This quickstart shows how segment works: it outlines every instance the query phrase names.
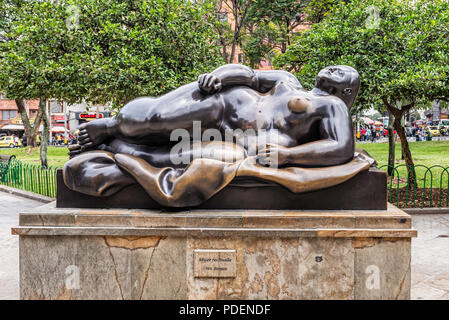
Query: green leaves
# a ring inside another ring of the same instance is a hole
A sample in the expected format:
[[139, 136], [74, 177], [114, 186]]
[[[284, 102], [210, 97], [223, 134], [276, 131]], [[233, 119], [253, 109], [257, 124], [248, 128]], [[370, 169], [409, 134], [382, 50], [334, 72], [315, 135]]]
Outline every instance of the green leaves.
[[247, 31], [246, 35], [242, 39], [242, 49], [250, 66], [255, 67], [260, 61], [263, 58], [270, 60], [276, 51], [284, 52], [294, 37], [297, 31], [296, 29], [304, 19], [304, 10], [310, 0], [305, 1], [289, 0], [253, 0], [249, 7], [247, 16], [245, 20]]
[[9, 28], [4, 28], [11, 40], [0, 43], [0, 87], [12, 98], [54, 98], [75, 102], [85, 99], [94, 103], [110, 103], [119, 107], [126, 101], [142, 95], [157, 96], [188, 82], [196, 80], [197, 75], [213, 69], [222, 63], [215, 44], [211, 25], [215, 19], [210, 1], [166, 0], [132, 0], [128, 1], [108, 0], [69, 0], [60, 2], [31, 0], [24, 2], [20, 5], [10, 5], [8, 11], [11, 23]]
[[[449, 60], [449, 4], [442, 0], [416, 0], [413, 5], [407, 2], [396, 0], [356, 0], [347, 4], [341, 3], [335, 6], [322, 22], [312, 26], [311, 30], [303, 32], [285, 53], [276, 57], [275, 64], [279, 67], [296, 70], [301, 82], [310, 87], [318, 71], [327, 65], [336, 64], [348, 64], [357, 69], [361, 77], [361, 86], [356, 103], [359, 109], [368, 108], [372, 105], [383, 107], [382, 96], [388, 101], [411, 101], [417, 104], [437, 98], [449, 98], [448, 72]], [[371, 23], [371, 19], [378, 19], [376, 24]], [[373, 12], [378, 12], [378, 16], [373, 16]]]

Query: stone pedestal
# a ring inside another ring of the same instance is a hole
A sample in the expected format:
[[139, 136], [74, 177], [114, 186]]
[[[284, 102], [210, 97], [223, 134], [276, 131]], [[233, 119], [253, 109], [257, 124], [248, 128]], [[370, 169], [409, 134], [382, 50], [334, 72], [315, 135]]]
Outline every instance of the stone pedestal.
[[20, 226], [12, 229], [13, 234], [20, 235], [20, 290], [22, 299], [410, 299], [410, 279], [411, 237], [416, 237], [416, 231], [411, 229], [411, 220], [409, 215], [389, 204], [387, 210], [270, 211], [258, 210], [196, 210], [171, 213], [148, 210], [111, 210], [56, 208], [54, 203], [20, 214]]

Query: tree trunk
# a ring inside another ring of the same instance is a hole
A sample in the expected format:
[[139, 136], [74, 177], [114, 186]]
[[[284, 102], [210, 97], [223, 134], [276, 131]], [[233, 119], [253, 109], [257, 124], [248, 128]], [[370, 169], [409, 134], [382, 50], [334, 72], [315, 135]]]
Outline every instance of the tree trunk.
[[15, 99], [15, 102], [19, 112], [21, 116], [22, 122], [27, 140], [27, 145], [33, 147], [34, 147], [34, 144], [32, 140], [32, 130], [28, 115], [26, 109], [25, 104], [25, 100], [21, 99]]
[[49, 120], [46, 112], [47, 100], [41, 99], [39, 103], [39, 109], [43, 110], [42, 114], [43, 128], [41, 143], [40, 154], [41, 165], [44, 167], [48, 167], [47, 154], [47, 150], [49, 135]]
[[404, 155], [404, 160], [409, 172], [408, 177], [408, 184], [411, 188], [415, 185], [416, 181], [415, 173], [414, 168], [414, 163], [412, 157], [407, 139], [404, 128], [401, 124], [401, 120], [403, 113], [401, 113], [401, 117], [395, 117], [394, 126], [395, 129], [399, 135], [401, 142], [401, 149]]
[[395, 143], [394, 128], [393, 123], [394, 119], [393, 115], [389, 112], [388, 127], [388, 141], [389, 145], [388, 162], [388, 176], [394, 176], [395, 157]]
[[413, 103], [403, 106], [401, 105], [400, 109], [394, 107], [392, 103], [390, 103], [386, 97], [381, 97], [388, 111], [394, 118], [393, 125], [399, 136], [401, 144], [401, 152], [403, 153], [405, 162], [408, 172], [408, 186], [413, 187], [416, 182], [416, 178], [414, 168], [414, 164], [405, 132], [405, 130], [402, 125], [401, 120], [405, 113], [412, 109], [414, 105]]
[[27, 141], [27, 146], [32, 147], [32, 148], [36, 147], [36, 136], [38, 132], [42, 116], [41, 110], [39, 108], [33, 126], [32, 126], [27, 113], [25, 105], [25, 100], [21, 99], [15, 99], [15, 102], [21, 117]]
[[[27, 145], [34, 147], [37, 147], [36, 140], [36, 138], [39, 133], [39, 128], [41, 123], [42, 117], [43, 114], [41, 109], [39, 108], [37, 112], [37, 113], [33, 127], [32, 134], [30, 138], [30, 144]], [[27, 144], [28, 142], [28, 136], [27, 138]]]

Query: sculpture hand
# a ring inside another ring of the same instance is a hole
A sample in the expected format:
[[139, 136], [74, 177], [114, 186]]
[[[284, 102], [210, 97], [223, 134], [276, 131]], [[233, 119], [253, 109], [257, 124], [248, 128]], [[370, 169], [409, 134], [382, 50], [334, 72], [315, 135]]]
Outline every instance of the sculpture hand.
[[262, 165], [272, 167], [277, 167], [288, 163], [289, 152], [289, 148], [277, 145], [271, 144], [266, 144], [266, 146], [262, 148], [258, 151], [257, 158], [257, 162]]
[[222, 87], [221, 81], [215, 76], [211, 74], [203, 74], [199, 76], [198, 80], [198, 84], [201, 91], [207, 94], [212, 94], [218, 92]]

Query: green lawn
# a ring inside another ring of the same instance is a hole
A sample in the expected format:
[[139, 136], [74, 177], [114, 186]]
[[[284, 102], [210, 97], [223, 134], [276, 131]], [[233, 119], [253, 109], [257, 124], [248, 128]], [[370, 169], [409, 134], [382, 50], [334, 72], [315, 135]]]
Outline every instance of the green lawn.
[[[432, 187], [440, 188], [440, 182], [444, 188], [447, 188], [449, 177], [449, 141], [427, 141], [425, 142], [409, 142], [412, 155], [416, 168], [418, 187], [424, 187], [424, 177], [425, 175], [426, 188], [430, 186], [430, 180], [432, 180]], [[365, 149], [368, 152], [375, 158], [378, 163], [378, 168], [388, 163], [388, 143], [359, 143], [356, 147]], [[401, 144], [397, 142], [395, 150], [396, 166], [404, 165], [404, 161], [401, 158]], [[407, 172], [405, 166], [398, 167], [400, 185], [403, 185], [407, 176]], [[445, 171], [439, 167], [435, 167], [428, 171], [427, 168], [433, 166], [441, 166], [448, 169]], [[397, 181], [395, 176], [394, 184]]]
[[[26, 148], [0, 148], [0, 154], [5, 155], [15, 155], [17, 159], [30, 164], [40, 164], [40, 148], [32, 148], [34, 149]], [[67, 160], [69, 159], [67, 154], [68, 150], [66, 147], [48, 147], [47, 157], [49, 166], [62, 167]]]
[[[449, 167], [449, 141], [430, 141], [426, 142], [410, 142], [410, 146], [415, 163], [415, 165], [424, 165], [429, 167], [433, 165], [441, 165], [445, 167]], [[38, 164], [40, 163], [39, 152], [39, 148], [33, 148], [30, 153], [29, 148], [0, 148], [0, 154], [8, 155], [13, 154], [20, 160], [27, 163]], [[356, 147], [362, 148], [369, 152], [377, 161], [380, 166], [387, 164], [388, 156], [388, 143], [359, 143]], [[48, 155], [49, 165], [54, 166], [62, 166], [68, 159], [67, 148], [63, 147], [48, 147]], [[400, 143], [396, 143], [396, 166], [404, 163], [401, 159], [401, 147]]]
[[[423, 165], [428, 166], [437, 165], [441, 165], [445, 167], [449, 166], [449, 141], [427, 141], [425, 142], [409, 142], [410, 147], [415, 165]], [[356, 147], [364, 149], [368, 152], [375, 158], [379, 165], [379, 166], [386, 165], [388, 161], [388, 143], [359, 143]], [[396, 165], [402, 164], [405, 162], [401, 160], [401, 143], [396, 143], [395, 153]]]

